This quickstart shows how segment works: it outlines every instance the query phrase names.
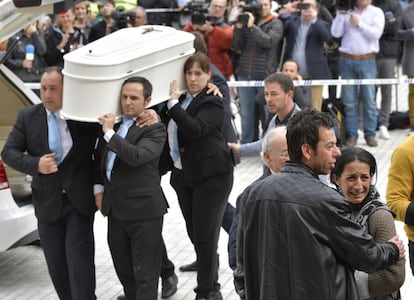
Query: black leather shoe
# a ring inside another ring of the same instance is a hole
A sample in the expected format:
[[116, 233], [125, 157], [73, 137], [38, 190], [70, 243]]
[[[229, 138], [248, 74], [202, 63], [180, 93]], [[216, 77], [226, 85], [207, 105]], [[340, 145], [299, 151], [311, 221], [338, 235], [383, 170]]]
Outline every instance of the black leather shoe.
[[197, 261], [195, 261], [191, 263], [186, 265], [180, 266], [179, 269], [181, 272], [193, 272], [197, 270]]
[[218, 291], [214, 291], [210, 292], [209, 298], [207, 299], [212, 300], [223, 300], [223, 298], [221, 293], [218, 289]]
[[117, 300], [126, 300], [127, 299], [125, 295], [121, 295], [117, 297]]
[[177, 288], [178, 278], [175, 273], [173, 275], [164, 280], [162, 280], [162, 289], [161, 298], [168, 298], [170, 297], [177, 292]]
[[223, 300], [223, 299], [222, 295], [220, 291], [213, 291], [209, 294], [208, 298], [198, 296], [198, 294], [195, 299], [196, 300]]

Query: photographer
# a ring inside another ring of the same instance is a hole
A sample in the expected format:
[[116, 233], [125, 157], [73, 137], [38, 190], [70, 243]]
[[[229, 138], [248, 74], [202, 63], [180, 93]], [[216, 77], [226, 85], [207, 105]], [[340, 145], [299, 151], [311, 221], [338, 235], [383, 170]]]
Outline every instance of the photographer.
[[[257, 3], [244, 6], [244, 12], [239, 15], [235, 24], [233, 38], [232, 48], [236, 53], [240, 54], [238, 66], [235, 72], [239, 81], [252, 80], [264, 80], [264, 78], [277, 70], [279, 64], [280, 52], [280, 43], [283, 37], [283, 24], [271, 11], [271, 5], [270, 0], [259, 0]], [[242, 134], [241, 139], [241, 143], [248, 143], [254, 141], [255, 113], [255, 99], [257, 94], [263, 94], [263, 87], [239, 87], [238, 91], [240, 102], [241, 124]]]
[[[299, 10], [299, 15], [291, 15], [287, 17], [285, 21], [286, 52], [285, 59], [292, 59], [297, 62], [300, 67], [301, 73], [304, 79], [330, 79], [331, 75], [327, 59], [324, 53], [324, 44], [332, 44], [332, 37], [330, 31], [330, 24], [318, 18], [319, 8], [319, 3], [315, 0], [304, 0], [296, 6]], [[320, 111], [322, 107], [322, 98], [323, 86], [314, 86], [311, 87], [311, 107]]]
[[231, 48], [233, 36], [233, 28], [225, 22], [226, 0], [212, 0], [208, 9], [208, 15], [205, 16], [203, 11], [197, 10], [193, 11], [192, 18], [192, 22], [190, 22], [182, 29], [187, 32], [198, 31], [203, 32], [208, 48], [208, 56], [211, 61], [221, 72], [227, 79], [233, 74], [233, 67], [227, 51]]
[[136, 6], [133, 10], [135, 14], [135, 17], [133, 22], [132, 23], [132, 27], [137, 27], [148, 24], [147, 20], [146, 11], [144, 7], [140, 6]]
[[[339, 71], [342, 79], [376, 79], [377, 71], [375, 56], [379, 51], [379, 40], [383, 32], [385, 20], [383, 11], [379, 8], [371, 5], [371, 0], [356, 0], [356, 5], [349, 10], [338, 6], [338, 12], [332, 23], [331, 32], [334, 37], [338, 38], [342, 37], [341, 44], [339, 48], [340, 55], [339, 64]], [[342, 89], [341, 99], [345, 110], [345, 146], [353, 146], [357, 143], [358, 135], [358, 99], [361, 99], [363, 107], [363, 125], [364, 137], [368, 146], [372, 147], [376, 147], [378, 143], [375, 137], [377, 124], [377, 117], [375, 93], [375, 85], [344, 85]], [[358, 87], [360, 91], [360, 98], [358, 94]]]

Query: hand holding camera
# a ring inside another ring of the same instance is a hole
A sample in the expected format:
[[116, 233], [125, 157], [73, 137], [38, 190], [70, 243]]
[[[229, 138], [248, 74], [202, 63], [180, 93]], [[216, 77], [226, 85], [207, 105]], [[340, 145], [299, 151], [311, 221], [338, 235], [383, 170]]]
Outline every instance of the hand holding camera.
[[240, 29], [247, 28], [252, 28], [255, 22], [255, 18], [252, 13], [248, 12], [244, 12], [244, 13], [238, 15], [236, 23], [236, 27]]
[[241, 11], [241, 13], [237, 16], [236, 25], [237, 28], [252, 28], [256, 21], [257, 20], [259, 19], [260, 15], [260, 11], [262, 8], [262, 3], [253, 2], [247, 5], [240, 5], [239, 7]]

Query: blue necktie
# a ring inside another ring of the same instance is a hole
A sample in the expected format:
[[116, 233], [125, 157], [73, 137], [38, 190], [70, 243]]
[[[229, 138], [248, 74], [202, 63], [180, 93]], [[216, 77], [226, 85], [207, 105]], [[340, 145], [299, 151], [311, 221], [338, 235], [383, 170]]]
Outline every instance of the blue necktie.
[[61, 162], [62, 158], [62, 148], [59, 127], [57, 123], [56, 116], [53, 112], [49, 114], [48, 123], [48, 138], [49, 148], [51, 152], [55, 153], [55, 160], [58, 165]]
[[[120, 137], [125, 138], [126, 135], [130, 126], [131, 126], [134, 121], [133, 119], [129, 118], [123, 118], [122, 124], [121, 125], [117, 133]], [[106, 173], [107, 179], [110, 180], [111, 178], [111, 174], [114, 163], [117, 154], [112, 151], [109, 151], [108, 154], [107, 164]]]

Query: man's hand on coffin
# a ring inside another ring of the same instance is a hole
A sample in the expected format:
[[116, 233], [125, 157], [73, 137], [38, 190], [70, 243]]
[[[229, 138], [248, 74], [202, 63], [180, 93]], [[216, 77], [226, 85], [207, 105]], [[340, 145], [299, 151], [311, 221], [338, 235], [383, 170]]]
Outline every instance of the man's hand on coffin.
[[102, 125], [102, 129], [104, 133], [105, 133], [110, 130], [113, 130], [115, 122], [115, 115], [111, 113], [109, 113], [102, 116], [98, 119]]

